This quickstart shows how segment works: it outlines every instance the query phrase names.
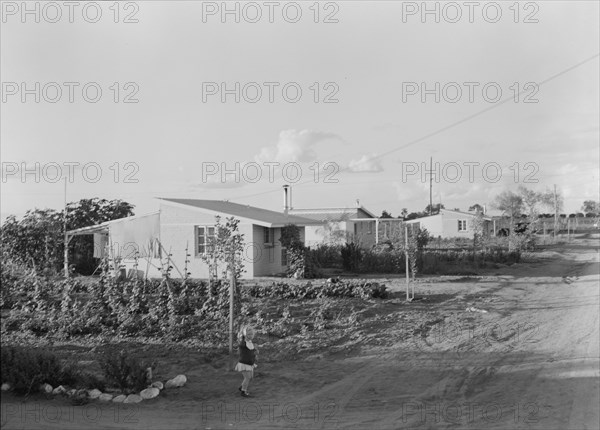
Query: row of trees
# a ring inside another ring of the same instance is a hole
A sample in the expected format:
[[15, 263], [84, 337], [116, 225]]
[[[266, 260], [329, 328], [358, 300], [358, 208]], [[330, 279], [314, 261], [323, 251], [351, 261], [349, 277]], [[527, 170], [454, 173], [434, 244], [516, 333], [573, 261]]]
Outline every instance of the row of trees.
[[[508, 190], [504, 191], [494, 198], [490, 207], [499, 210], [512, 220], [519, 217], [527, 217], [535, 214], [539, 217], [552, 217], [556, 215], [564, 218], [568, 214], [561, 213], [564, 206], [564, 199], [560, 192], [551, 190], [537, 191], [521, 186], [515, 191]], [[445, 209], [444, 204], [438, 203], [431, 205], [427, 205], [423, 211], [409, 213], [407, 209], [403, 208], [397, 219], [410, 220], [432, 215], [439, 214], [440, 209]], [[581, 212], [568, 215], [570, 217], [594, 217], [600, 215], [600, 202], [589, 200], [585, 200], [581, 208]], [[484, 212], [484, 207], [476, 202], [475, 204], [469, 207], [468, 211], [477, 213]], [[383, 210], [380, 219], [390, 219], [394, 218], [390, 212]], [[548, 212], [541, 212], [545, 210]]]
[[[419, 212], [413, 212], [409, 213], [407, 208], [403, 208], [401, 212], [400, 216], [397, 217], [398, 219], [409, 220], [425, 217], [426, 216], [438, 214], [440, 211], [440, 209], [445, 209], [444, 205], [440, 203], [437, 204], [427, 205], [423, 211]], [[383, 210], [382, 215], [379, 217], [382, 219], [390, 219], [394, 218], [387, 210]]]

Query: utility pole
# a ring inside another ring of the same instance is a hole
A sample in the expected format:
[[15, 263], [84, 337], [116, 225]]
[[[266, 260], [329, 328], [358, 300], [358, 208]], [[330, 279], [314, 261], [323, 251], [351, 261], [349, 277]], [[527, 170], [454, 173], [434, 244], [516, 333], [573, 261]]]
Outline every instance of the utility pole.
[[409, 253], [408, 246], [408, 224], [405, 223], [405, 260], [406, 282], [406, 300], [408, 301], [410, 300], [409, 295], [409, 286], [410, 282], [409, 275], [409, 268], [408, 251]]
[[556, 184], [554, 184], [554, 206], [555, 210], [554, 223], [554, 239], [556, 239], [556, 235], [558, 224], [558, 202], [556, 188]]
[[233, 341], [234, 301], [234, 291], [236, 286], [235, 259], [235, 255], [233, 251], [232, 252], [230, 267], [231, 276], [230, 280], [229, 299], [229, 344], [230, 366], [233, 364]]
[[69, 243], [67, 231], [67, 179], [65, 176], [64, 181], [64, 218], [63, 222], [64, 232], [64, 277], [69, 279], [69, 274], [68, 251], [68, 243]]
[[432, 215], [433, 215], [432, 199], [432, 179], [433, 175], [432, 162], [432, 157], [430, 157], [430, 167], [429, 171], [430, 177], [430, 209], [429, 214]]

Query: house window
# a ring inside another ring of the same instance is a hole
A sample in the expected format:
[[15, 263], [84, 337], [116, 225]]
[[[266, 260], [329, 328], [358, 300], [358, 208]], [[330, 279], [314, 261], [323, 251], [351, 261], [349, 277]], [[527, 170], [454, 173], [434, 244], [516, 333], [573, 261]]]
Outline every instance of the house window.
[[209, 247], [212, 240], [214, 240], [215, 234], [215, 227], [209, 226], [196, 226], [196, 255], [201, 255], [206, 253]]
[[458, 220], [458, 231], [467, 231], [467, 221], [465, 220]]
[[264, 242], [262, 243], [272, 245], [274, 242], [274, 238], [273, 229], [267, 227], [263, 227], [264, 235]]
[[282, 248], [281, 251], [281, 264], [282, 266], [286, 266], [288, 265], [287, 250], [286, 248]]

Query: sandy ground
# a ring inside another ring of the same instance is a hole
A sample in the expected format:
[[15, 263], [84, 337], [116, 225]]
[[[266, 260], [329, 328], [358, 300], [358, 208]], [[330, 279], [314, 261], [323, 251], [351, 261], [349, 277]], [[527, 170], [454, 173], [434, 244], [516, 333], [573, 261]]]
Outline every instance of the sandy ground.
[[264, 356], [251, 387], [252, 398], [241, 398], [236, 390], [241, 377], [233, 372], [181, 357], [169, 364], [188, 376], [188, 385], [176, 391], [166, 391], [157, 399], [133, 406], [95, 403], [75, 407], [65, 399], [31, 399], [25, 402], [9, 395], [2, 396], [2, 429], [62, 428], [201, 429], [329, 428], [374, 429], [414, 428], [419, 429], [600, 429], [599, 273], [598, 234], [544, 250], [533, 261], [492, 271], [484, 276], [460, 277], [425, 277], [416, 284], [417, 301], [404, 302], [402, 281], [392, 281], [392, 287], [399, 292], [396, 298], [381, 303], [382, 323], [362, 329], [348, 337], [347, 346], [287, 361], [271, 362]]

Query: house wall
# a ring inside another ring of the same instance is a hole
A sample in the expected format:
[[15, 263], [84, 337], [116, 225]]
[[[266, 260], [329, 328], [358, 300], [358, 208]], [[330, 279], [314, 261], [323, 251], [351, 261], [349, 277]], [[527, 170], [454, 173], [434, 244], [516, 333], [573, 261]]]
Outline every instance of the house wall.
[[[474, 221], [475, 217], [471, 215], [451, 212], [442, 212], [441, 214], [417, 219], [408, 223], [413, 224], [420, 224], [420, 228], [425, 228], [431, 236], [435, 237], [450, 238], [467, 238], [472, 239], [473, 235]], [[484, 220], [484, 229], [488, 234], [492, 234], [493, 228], [492, 222], [488, 220]], [[467, 220], [467, 228], [463, 231], [458, 231], [458, 220]]]
[[[165, 250], [172, 254], [171, 258], [180, 272], [184, 273], [186, 248], [187, 244], [189, 255], [188, 270], [193, 278], [209, 278], [208, 266], [196, 252], [196, 226], [211, 226], [215, 224], [215, 215], [191, 209], [162, 204], [160, 209], [161, 213], [160, 239]], [[253, 233], [252, 224], [246, 223], [239, 223], [239, 233], [244, 234], [244, 240], [246, 244], [244, 255], [244, 267], [246, 271], [241, 277], [247, 279], [254, 277], [254, 268], [252, 252]], [[160, 276], [160, 271], [154, 269], [155, 274], [149, 273], [151, 277]], [[172, 277], [179, 277], [177, 270], [173, 269], [171, 273]]]
[[375, 221], [366, 221], [364, 222], [348, 222], [349, 225], [352, 225], [351, 233], [353, 233], [355, 238], [358, 242], [362, 248], [370, 248], [375, 244], [376, 240]]
[[[443, 232], [442, 237], [473, 238], [473, 225], [474, 217], [472, 216], [449, 212], [445, 212], [442, 214]], [[467, 229], [464, 231], [458, 231], [458, 220], [467, 220]]]
[[[201, 212], [197, 210], [163, 204], [160, 208], [160, 241], [166, 252], [172, 254], [171, 259], [175, 268], [171, 272], [172, 278], [180, 278], [179, 272], [184, 273], [187, 244], [189, 257], [188, 270], [193, 278], [209, 278], [208, 266], [196, 252], [196, 226], [214, 226], [215, 218], [213, 214]], [[244, 267], [246, 271], [242, 275], [242, 279], [279, 274], [286, 271], [287, 267], [282, 265], [281, 228], [273, 228], [273, 247], [265, 246], [264, 241], [264, 227], [246, 222], [239, 222], [239, 232], [243, 234], [245, 246], [243, 256]], [[151, 259], [147, 277], [160, 277], [160, 258]], [[146, 272], [147, 265], [146, 260], [139, 260], [137, 269]], [[127, 260], [123, 262], [127, 269], [133, 269], [134, 260]], [[301, 240], [305, 241], [305, 234], [304, 227], [299, 227]], [[167, 258], [163, 250], [163, 260]]]
[[[287, 266], [282, 265], [282, 248], [280, 240], [282, 228], [273, 228], [274, 237], [273, 246], [265, 246], [264, 241], [264, 229], [262, 226], [254, 225], [252, 227], [253, 236], [255, 239], [252, 245], [254, 253], [253, 258], [253, 276], [269, 276], [283, 273], [287, 270]], [[305, 227], [299, 227], [300, 239], [305, 242]]]
[[[368, 222], [357, 222], [358, 225], [356, 230], [357, 230], [356, 238], [360, 244], [362, 248], [366, 249], [370, 248], [376, 244], [376, 221], [370, 221]], [[370, 215], [360, 208], [358, 208], [356, 218], [371, 218], [371, 215]], [[350, 231], [354, 233], [354, 230]]]
[[440, 236], [442, 237], [446, 237], [443, 229], [442, 216], [443, 215], [439, 214], [428, 217], [420, 218], [416, 220], [409, 222], [412, 223], [418, 223], [421, 229], [427, 229], [430, 235], [436, 237]]
[[[452, 237], [473, 238], [475, 217], [474, 216], [450, 212], [445, 212], [442, 214], [444, 235], [441, 237]], [[493, 227], [492, 222], [484, 219], [484, 230], [491, 234]], [[467, 229], [464, 231], [458, 231], [458, 220], [467, 220]]]

